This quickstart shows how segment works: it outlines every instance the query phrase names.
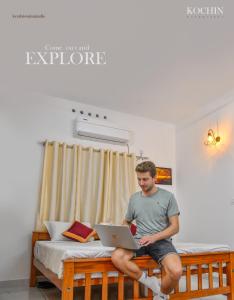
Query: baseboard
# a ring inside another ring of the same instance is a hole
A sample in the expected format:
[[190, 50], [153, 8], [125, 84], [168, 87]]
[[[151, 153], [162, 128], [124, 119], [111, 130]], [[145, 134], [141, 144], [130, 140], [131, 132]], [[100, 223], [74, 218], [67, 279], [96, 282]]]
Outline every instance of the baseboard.
[[[12, 280], [4, 281], [0, 281], [0, 288], [4, 288], [17, 287], [29, 287], [29, 279], [19, 279], [17, 280]], [[43, 276], [37, 276], [37, 280], [40, 281], [46, 280], [47, 279]]]
[[4, 281], [0, 281], [0, 288], [1, 288], [5, 287], [3, 288], [18, 287], [28, 287], [29, 285], [29, 279], [21, 279], [17, 280], [12, 280]]

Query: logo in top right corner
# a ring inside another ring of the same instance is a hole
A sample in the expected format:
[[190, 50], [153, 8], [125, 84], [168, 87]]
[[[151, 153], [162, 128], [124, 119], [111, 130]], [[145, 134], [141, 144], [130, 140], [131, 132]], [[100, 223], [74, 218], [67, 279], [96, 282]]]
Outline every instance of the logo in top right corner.
[[203, 7], [195, 6], [187, 6], [186, 15], [188, 16], [186, 17], [204, 18], [214, 18], [223, 17], [224, 15], [224, 7], [218, 6], [201, 6]]

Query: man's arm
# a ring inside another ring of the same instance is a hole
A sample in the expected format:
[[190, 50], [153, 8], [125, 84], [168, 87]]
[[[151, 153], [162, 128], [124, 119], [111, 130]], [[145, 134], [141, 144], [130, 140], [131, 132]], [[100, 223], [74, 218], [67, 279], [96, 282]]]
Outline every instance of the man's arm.
[[178, 215], [174, 215], [174, 216], [169, 217], [169, 226], [164, 230], [155, 234], [148, 236], [142, 237], [142, 239], [140, 241], [141, 245], [147, 246], [148, 245], [157, 241], [169, 238], [179, 232], [179, 217]]
[[169, 226], [164, 230], [158, 233], [154, 234], [155, 240], [156, 241], [169, 238], [174, 235], [178, 233], [179, 231], [179, 219], [178, 215], [173, 216], [169, 217]]

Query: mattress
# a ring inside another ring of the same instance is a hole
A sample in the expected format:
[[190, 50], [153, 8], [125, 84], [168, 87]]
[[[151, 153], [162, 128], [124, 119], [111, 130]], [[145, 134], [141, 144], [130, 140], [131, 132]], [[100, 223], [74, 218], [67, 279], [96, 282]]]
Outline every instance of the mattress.
[[[35, 258], [39, 260], [46, 268], [57, 274], [58, 278], [62, 278], [63, 270], [63, 260], [70, 258], [89, 258], [106, 257], [110, 257], [115, 248], [111, 247], [106, 247], [102, 245], [100, 241], [94, 241], [86, 243], [81, 243], [70, 241], [37, 241], [35, 245], [34, 252]], [[179, 254], [185, 254], [191, 253], [210, 252], [229, 251], [231, 250], [229, 246], [220, 244], [187, 243], [174, 243], [174, 244]], [[76, 274], [74, 279], [79, 279], [84, 278], [84, 274]], [[101, 277], [101, 273], [94, 273], [91, 278], [97, 278]], [[109, 272], [108, 276], [118, 276], [118, 272]]]

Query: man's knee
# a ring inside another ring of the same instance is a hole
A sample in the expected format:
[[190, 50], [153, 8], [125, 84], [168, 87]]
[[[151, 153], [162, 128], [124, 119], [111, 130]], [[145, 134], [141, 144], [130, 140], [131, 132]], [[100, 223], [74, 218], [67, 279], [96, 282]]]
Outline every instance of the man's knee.
[[117, 264], [123, 262], [127, 260], [129, 260], [133, 257], [133, 253], [130, 251], [123, 249], [119, 248], [115, 250], [112, 254], [111, 259], [114, 264]]
[[182, 275], [183, 271], [181, 266], [177, 266], [170, 270], [170, 277], [175, 281], [179, 281]]
[[112, 252], [112, 254], [111, 258], [112, 262], [115, 262], [120, 260], [123, 255], [123, 253], [122, 249], [116, 249], [116, 250]]
[[170, 277], [173, 281], [177, 281], [181, 278], [183, 271], [181, 262], [179, 257], [178, 257], [174, 255], [168, 255], [164, 260], [162, 263], [164, 268], [166, 272]]

